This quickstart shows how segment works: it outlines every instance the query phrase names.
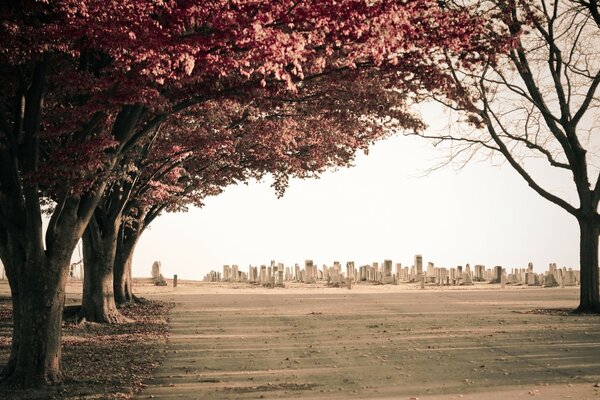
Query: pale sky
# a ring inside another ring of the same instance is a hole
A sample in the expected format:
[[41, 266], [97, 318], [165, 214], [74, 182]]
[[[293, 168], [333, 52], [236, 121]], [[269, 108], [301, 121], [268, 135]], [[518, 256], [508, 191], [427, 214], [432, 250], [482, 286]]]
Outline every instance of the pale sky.
[[[245, 272], [249, 265], [269, 264], [271, 259], [292, 267], [296, 262], [303, 267], [305, 259], [311, 259], [318, 265], [354, 261], [356, 266], [389, 259], [410, 267], [415, 254], [422, 254], [425, 261], [444, 267], [483, 264], [490, 268], [498, 264], [506, 268], [523, 268], [533, 261], [535, 271], [546, 271], [549, 262], [578, 269], [578, 227], [575, 219], [560, 208], [541, 198], [508, 165], [494, 166], [488, 161], [474, 161], [459, 171], [450, 166], [423, 177], [423, 172], [435, 165], [447, 154], [423, 139], [398, 135], [372, 146], [368, 156], [359, 154], [354, 167], [324, 174], [319, 180], [292, 180], [284, 197], [278, 200], [268, 181], [228, 187], [220, 196], [207, 199], [205, 207], [178, 214], [165, 214], [157, 219], [140, 239], [134, 259], [133, 276], [149, 276], [153, 260], [161, 261], [164, 277], [175, 275], [187, 279], [200, 279], [211, 270], [221, 271], [224, 264], [236, 264]], [[544, 182], [559, 194], [574, 192], [568, 178], [543, 172]], [[443, 128], [446, 117], [435, 109], [426, 109], [426, 121], [434, 130]]]

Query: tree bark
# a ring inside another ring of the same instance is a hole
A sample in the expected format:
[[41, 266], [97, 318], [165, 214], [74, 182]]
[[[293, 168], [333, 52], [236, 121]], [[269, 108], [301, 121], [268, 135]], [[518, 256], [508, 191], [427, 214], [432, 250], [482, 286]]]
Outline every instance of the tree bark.
[[[20, 337], [19, 330], [21, 321], [20, 314], [21, 309], [20, 296], [16, 287], [16, 279], [11, 278], [9, 281], [12, 303], [12, 316], [13, 328], [11, 346], [11, 352], [9, 358], [0, 375], [3, 378], [9, 377], [14, 372], [16, 365], [17, 356], [19, 349]], [[7, 263], [3, 260], [6, 273], [8, 274], [9, 268], [6, 267]]]
[[[10, 258], [5, 265], [7, 273], [12, 278], [11, 291], [13, 298], [13, 341], [9, 360], [3, 371], [3, 375], [8, 385], [18, 387], [35, 387], [46, 384], [54, 384], [62, 381], [61, 352], [62, 315], [68, 271], [68, 257], [61, 257], [57, 259], [49, 258], [32, 250], [24, 249], [25, 259], [19, 264], [18, 258]], [[35, 271], [35, 273], [21, 273], [20, 271]]]
[[[117, 243], [117, 251], [114, 266], [114, 292], [117, 305], [122, 305], [131, 302], [135, 300], [132, 289], [132, 263], [134, 251], [138, 241], [139, 236], [133, 233], [133, 231], [123, 227], [120, 231]], [[128, 235], [123, 231], [131, 231]]]
[[113, 269], [117, 244], [117, 234], [112, 226], [102, 227], [93, 216], [85, 231], [82, 239], [83, 247], [84, 277], [82, 305], [79, 317], [88, 321], [103, 323], [120, 323], [126, 320], [120, 313], [116, 306], [113, 289]]
[[[0, 214], [3, 220], [0, 231], [0, 252], [10, 284], [13, 307], [13, 329], [11, 354], [3, 372], [4, 381], [7, 385], [19, 387], [33, 387], [45, 384], [53, 384], [62, 381], [61, 354], [62, 315], [69, 261], [77, 240], [74, 236], [80, 233], [81, 224], [72, 208], [68, 206], [61, 224], [56, 224], [58, 218], [54, 218], [55, 225], [47, 232], [52, 239], [44, 243], [39, 187], [31, 180], [23, 178], [38, 171], [40, 160], [40, 139], [39, 130], [45, 94], [47, 58], [43, 56], [35, 65], [32, 74], [27, 78], [23, 75], [19, 80], [17, 91], [3, 100], [7, 100], [14, 96], [14, 125], [12, 129], [4, 127], [4, 135], [7, 141], [0, 141]], [[60, 213], [52, 215], [58, 217]]]
[[600, 226], [589, 218], [578, 218], [580, 229], [580, 304], [577, 311], [586, 312], [600, 312], [600, 283], [598, 266], [598, 257]]

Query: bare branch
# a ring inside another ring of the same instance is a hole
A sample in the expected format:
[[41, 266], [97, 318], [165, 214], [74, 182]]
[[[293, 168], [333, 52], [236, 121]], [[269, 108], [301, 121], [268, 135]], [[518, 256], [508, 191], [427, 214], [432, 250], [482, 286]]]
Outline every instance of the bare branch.
[[579, 109], [575, 115], [572, 120], [572, 124], [575, 126], [577, 125], [585, 113], [588, 109], [591, 103], [594, 98], [595, 94], [597, 88], [600, 83], [600, 72], [598, 72], [589, 87], [586, 94], [583, 102]]
[[[499, 151], [501, 152], [509, 163], [521, 176], [528, 184], [533, 189], [541, 196], [566, 210], [566, 211], [575, 216], [577, 215], [577, 209], [563, 199], [553, 194], [541, 187], [519, 163], [515, 158], [510, 150], [502, 140], [498, 134], [490, 117], [489, 118], [488, 110], [490, 110], [490, 106], [484, 93], [482, 100], [484, 104], [484, 110], [481, 115], [486, 123], [487, 129], [491, 136], [498, 146]], [[485, 91], [482, 82], [480, 85], [483, 91]]]
[[571, 170], [571, 166], [569, 164], [556, 161], [552, 154], [551, 154], [549, 150], [540, 145], [535, 142], [530, 141], [525, 135], [525, 137], [511, 134], [494, 111], [490, 109], [486, 109], [486, 113], [489, 115], [492, 115], [493, 119], [498, 127], [502, 130], [503, 135], [512, 140], [525, 144], [527, 148], [536, 150], [545, 156], [549, 162], [551, 166], [564, 169]]
[[598, 27], [600, 27], [600, 8], [597, 0], [589, 0], [586, 2], [583, 0], [579, 0], [578, 2], [588, 9], [591, 15]]
[[481, 140], [464, 137], [457, 137], [450, 135], [427, 135], [422, 133], [416, 132], [410, 132], [402, 134], [405, 136], [418, 136], [424, 138], [433, 140], [438, 142], [433, 144], [435, 146], [444, 141], [459, 142], [481, 145], [483, 147], [496, 151], [501, 151], [498, 147], [493, 146], [489, 144], [490, 140], [485, 141]]

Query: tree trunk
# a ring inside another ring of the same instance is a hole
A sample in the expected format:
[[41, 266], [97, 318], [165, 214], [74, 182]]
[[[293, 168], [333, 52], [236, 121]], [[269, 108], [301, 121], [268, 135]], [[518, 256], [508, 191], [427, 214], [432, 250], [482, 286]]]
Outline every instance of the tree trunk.
[[577, 311], [586, 312], [600, 312], [600, 287], [598, 258], [600, 226], [586, 218], [578, 219], [580, 227], [580, 304]]
[[105, 228], [102, 232], [99, 224], [93, 216], [87, 227], [82, 238], [83, 247], [84, 277], [82, 305], [79, 317], [88, 321], [103, 323], [120, 323], [126, 320], [120, 313], [116, 306], [113, 289], [113, 268], [115, 257], [117, 237], [115, 230]]
[[[13, 328], [11, 346], [11, 352], [9, 358], [0, 375], [3, 378], [9, 377], [15, 370], [18, 351], [19, 347], [20, 337], [19, 330], [21, 322], [20, 313], [21, 308], [19, 292], [12, 287], [16, 285], [16, 280], [9, 280], [9, 285], [11, 290], [12, 308], [12, 316]], [[8, 275], [8, 268], [6, 268], [7, 263], [4, 262], [6, 272]]]
[[[135, 235], [125, 235], [120, 232], [117, 244], [117, 251], [114, 266], [114, 292], [117, 305], [121, 305], [135, 300], [132, 290], [132, 263], [134, 251], [138, 241], [139, 236]], [[124, 227], [120, 230], [123, 231]]]
[[[65, 256], [58, 260], [51, 260], [42, 255], [25, 252], [25, 262], [18, 266], [13, 259], [5, 267], [14, 279], [11, 283], [11, 294], [13, 298], [13, 341], [10, 358], [3, 372], [6, 382], [9, 386], [24, 387], [34, 387], [46, 384], [54, 384], [62, 381], [61, 355], [62, 315], [68, 271], [68, 260]], [[27, 273], [17, 273], [17, 271], [30, 271]]]

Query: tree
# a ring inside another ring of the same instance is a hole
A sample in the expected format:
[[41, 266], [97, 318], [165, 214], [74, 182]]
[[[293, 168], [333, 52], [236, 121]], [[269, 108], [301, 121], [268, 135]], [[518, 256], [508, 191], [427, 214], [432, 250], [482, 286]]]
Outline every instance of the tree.
[[[479, 24], [463, 12], [444, 11], [432, 0], [390, 1], [345, 0], [328, 2], [279, 0], [274, 2], [217, 0], [209, 2], [165, 2], [149, 0], [105, 1], [52, 0], [48, 1], [5, 2], [0, 5], [0, 82], [0, 253], [9, 280], [13, 302], [13, 339], [10, 359], [4, 373], [9, 384], [28, 386], [61, 381], [60, 354], [62, 311], [69, 260], [108, 184], [122, 165], [121, 160], [138, 142], [152, 134], [171, 116], [202, 102], [281, 81], [291, 93], [296, 90], [295, 82], [329, 71], [390, 63], [414, 85], [428, 78], [435, 65], [430, 62], [436, 49], [462, 50], [465, 39], [479, 30]], [[44, 207], [49, 214], [50, 222], [45, 237], [42, 233], [41, 215]]]
[[[381, 75], [375, 71], [352, 70], [308, 80], [294, 93], [257, 93], [251, 96], [251, 102], [244, 104], [232, 101], [207, 103], [200, 108], [179, 114], [177, 120], [162, 129], [160, 137], [152, 141], [152, 148], [136, 153], [135, 176], [127, 175], [131, 190], [123, 212], [121, 228], [108, 237], [117, 237], [117, 254], [114, 260], [114, 297], [119, 304], [133, 299], [131, 288], [131, 261], [137, 240], [150, 223], [163, 211], [185, 211], [188, 205], [202, 206], [205, 196], [218, 194], [226, 186], [272, 174], [277, 195], [282, 195], [290, 176], [304, 178], [317, 176], [326, 169], [351, 165], [357, 148], [365, 150], [376, 140], [385, 138], [390, 130], [418, 130], [423, 126], [417, 118], [397, 105], [406, 103], [406, 92], [385, 90]], [[111, 197], [107, 204], [119, 204], [123, 191], [105, 191], [105, 197]], [[112, 293], [97, 298], [113, 298]], [[354, 85], [346, 86], [345, 81], [353, 81]]]
[[[208, 103], [190, 109], [176, 117], [170, 117], [161, 126], [161, 130], [137, 146], [124, 158], [120, 176], [113, 179], [100, 201], [83, 237], [84, 263], [84, 289], [80, 317], [89, 321], [117, 323], [123, 320], [115, 305], [132, 300], [130, 266], [133, 249], [142, 230], [166, 207], [173, 209], [179, 204], [198, 203], [206, 196], [219, 193], [221, 187], [236, 179], [244, 179], [246, 173], [243, 166], [223, 172], [230, 165], [235, 166], [234, 158], [239, 158], [243, 150], [234, 144], [230, 135], [223, 133], [227, 127], [215, 126], [206, 119], [208, 112], [214, 120], [214, 114], [233, 111], [224, 103], [234, 103], [221, 100], [218, 105], [210, 107]], [[114, 265], [122, 267], [114, 272]], [[182, 122], [189, 119], [188, 127]], [[141, 232], [133, 236], [133, 230]], [[222, 173], [217, 174], [215, 168]]]
[[[600, 198], [600, 175], [595, 160], [593, 133], [598, 129], [599, 103], [597, 91], [600, 80], [600, 52], [596, 42], [600, 36], [599, 8], [596, 1], [493, 0], [479, 2], [478, 7], [489, 22], [486, 27], [488, 40], [498, 37], [512, 37], [512, 43], [506, 43], [504, 55], [489, 58], [482, 68], [470, 68], [448, 55], [445, 60], [445, 95], [434, 97], [450, 108], [460, 112], [473, 129], [467, 129], [464, 124], [447, 134], [437, 135], [423, 135], [438, 142], [452, 142], [453, 148], [452, 159], [470, 159], [473, 151], [482, 150], [491, 154], [501, 154], [508, 163], [540, 196], [562, 208], [577, 219], [580, 229], [580, 260], [581, 282], [579, 311], [600, 313], [600, 303], [598, 265], [598, 238], [600, 231], [600, 217], [597, 212]], [[542, 159], [547, 168], [566, 172], [572, 179], [579, 204], [571, 204], [569, 195], [553, 193], [534, 173], [539, 164], [531, 163], [533, 158]]]

